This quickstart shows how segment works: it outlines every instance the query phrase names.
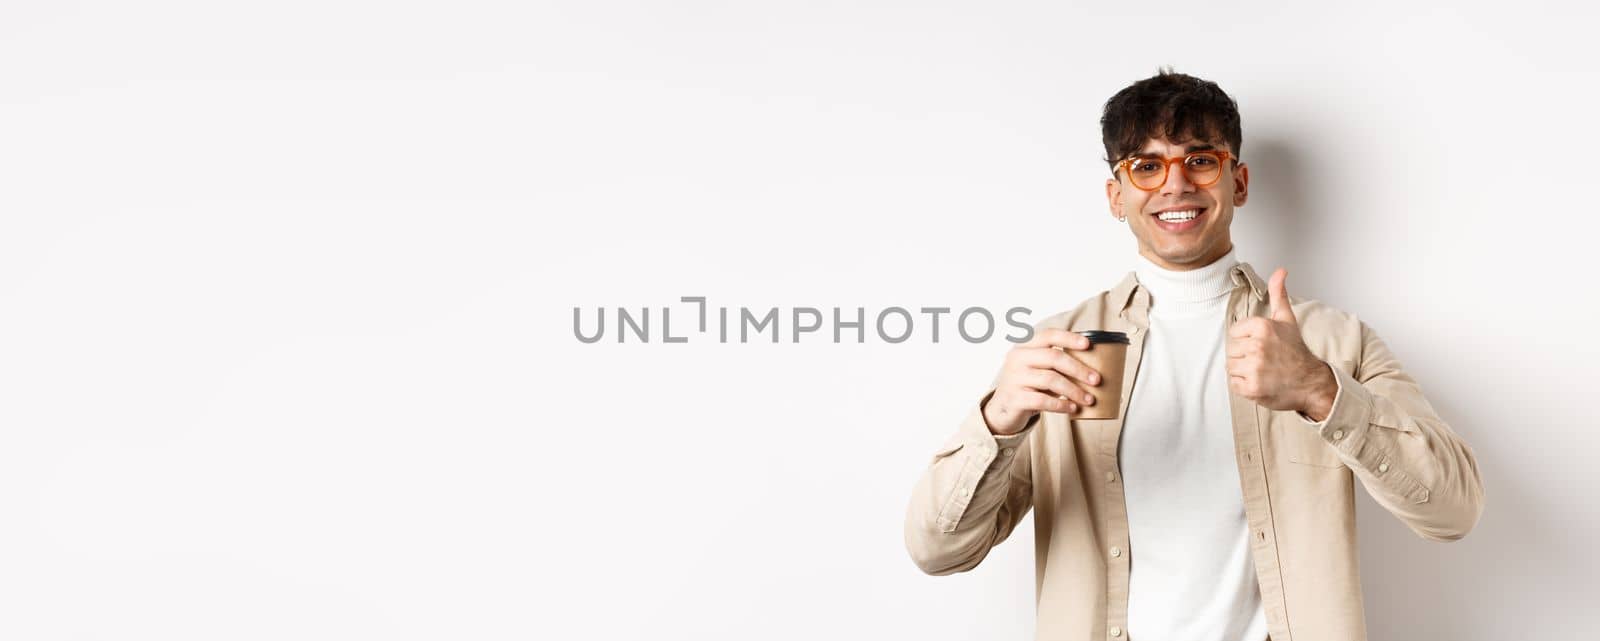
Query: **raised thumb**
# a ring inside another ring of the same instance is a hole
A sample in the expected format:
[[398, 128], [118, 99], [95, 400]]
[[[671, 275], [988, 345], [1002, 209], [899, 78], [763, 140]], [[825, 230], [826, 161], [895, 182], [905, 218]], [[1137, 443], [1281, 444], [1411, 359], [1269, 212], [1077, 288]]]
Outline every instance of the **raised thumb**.
[[1269, 281], [1269, 302], [1270, 314], [1273, 319], [1282, 322], [1297, 324], [1297, 320], [1292, 312], [1286, 288], [1287, 269], [1279, 267], [1272, 275]]

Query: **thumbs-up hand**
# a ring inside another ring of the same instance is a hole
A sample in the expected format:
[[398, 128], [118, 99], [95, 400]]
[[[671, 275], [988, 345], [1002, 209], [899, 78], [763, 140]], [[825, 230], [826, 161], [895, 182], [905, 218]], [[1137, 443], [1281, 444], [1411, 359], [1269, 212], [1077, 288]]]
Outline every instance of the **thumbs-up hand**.
[[1305, 415], [1312, 421], [1322, 421], [1330, 411], [1337, 389], [1337, 382], [1327, 364], [1313, 354], [1304, 342], [1286, 290], [1287, 271], [1281, 267], [1274, 271], [1269, 280], [1269, 315], [1244, 317], [1228, 329], [1226, 346], [1229, 387], [1235, 393], [1272, 410], [1293, 410]]

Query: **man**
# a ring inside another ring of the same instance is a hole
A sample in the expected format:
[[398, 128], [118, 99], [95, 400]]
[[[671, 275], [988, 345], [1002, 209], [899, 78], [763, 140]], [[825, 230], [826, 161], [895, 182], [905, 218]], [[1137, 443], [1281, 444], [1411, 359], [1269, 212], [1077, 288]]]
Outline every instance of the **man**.
[[[1130, 227], [1139, 247], [1136, 267], [1118, 285], [1038, 323], [1033, 339], [1010, 350], [996, 379], [920, 477], [906, 515], [905, 544], [918, 567], [933, 575], [971, 570], [1033, 509], [1036, 538], [1037, 639], [1121, 641], [1345, 641], [1365, 638], [1355, 523], [1354, 481], [1423, 539], [1458, 540], [1477, 524], [1484, 494], [1472, 449], [1439, 417], [1387, 346], [1363, 320], [1313, 299], [1289, 296], [1281, 267], [1265, 282], [1237, 256], [1229, 234], [1234, 209], [1247, 201], [1249, 171], [1240, 159], [1241, 133], [1236, 103], [1214, 83], [1164, 70], [1117, 93], [1106, 103], [1101, 128], [1112, 176], [1105, 186], [1111, 214]], [[1123, 331], [1130, 337], [1122, 389], [1101, 389], [1102, 376], [1072, 354], [1090, 348], [1084, 330]], [[1123, 410], [1117, 419], [1076, 419], [1082, 406], [1120, 398]]]

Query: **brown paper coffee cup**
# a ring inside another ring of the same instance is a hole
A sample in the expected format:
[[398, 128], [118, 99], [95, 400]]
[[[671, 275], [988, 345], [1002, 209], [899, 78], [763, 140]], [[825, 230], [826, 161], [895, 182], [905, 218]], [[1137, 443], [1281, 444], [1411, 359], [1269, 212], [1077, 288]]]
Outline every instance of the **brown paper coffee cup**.
[[1084, 381], [1073, 380], [1096, 400], [1092, 405], [1079, 404], [1079, 412], [1067, 416], [1077, 419], [1114, 419], [1120, 416], [1125, 363], [1129, 341], [1126, 333], [1114, 331], [1086, 330], [1077, 332], [1090, 340], [1090, 348], [1086, 350], [1066, 349], [1067, 354], [1081, 361], [1101, 375], [1100, 385], [1091, 385]]

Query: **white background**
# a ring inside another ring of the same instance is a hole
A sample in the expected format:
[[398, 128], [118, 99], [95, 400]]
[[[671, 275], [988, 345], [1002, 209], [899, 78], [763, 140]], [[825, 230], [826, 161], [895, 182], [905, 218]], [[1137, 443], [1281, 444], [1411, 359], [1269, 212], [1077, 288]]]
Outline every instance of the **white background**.
[[1368, 624], [1374, 639], [1576, 638], [1593, 632], [1596, 588], [1595, 306], [1596, 212], [1594, 17], [1541, 1], [1464, 7], [1102, 2], [489, 3], [317, 1], [313, 2], [6, 2], [0, 15], [0, 636], [9, 639], [1027, 639], [1033, 632], [1032, 519], [973, 572], [935, 579], [913, 567], [900, 540], [904, 509], [916, 476], [994, 373], [1009, 343], [932, 342], [922, 329], [909, 342], [720, 344], [706, 334], [682, 344], [581, 344], [572, 333], [572, 308], [676, 306], [674, 334], [690, 333], [682, 296], [707, 296], [713, 307], [1031, 307], [1034, 322], [1111, 286], [1134, 266], [1134, 239], [1107, 211], [1098, 116], [1109, 95], [1165, 65], [1217, 82], [1240, 102], [1253, 191], [1232, 225], [1239, 256], [1263, 275], [1288, 267], [1288, 291], [1354, 312], [1387, 340], [1444, 418], [1476, 448], [1488, 495], [1483, 521], [1463, 542], [1436, 545], [1417, 538], [1362, 494], [1359, 511]]

